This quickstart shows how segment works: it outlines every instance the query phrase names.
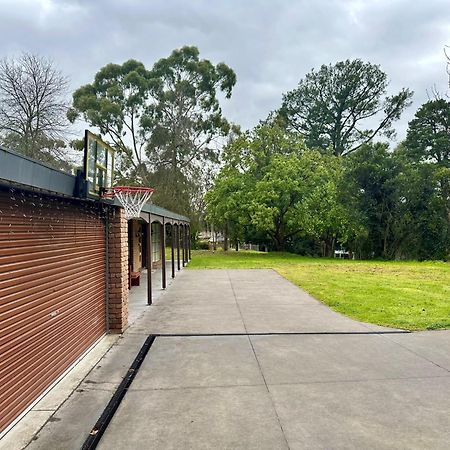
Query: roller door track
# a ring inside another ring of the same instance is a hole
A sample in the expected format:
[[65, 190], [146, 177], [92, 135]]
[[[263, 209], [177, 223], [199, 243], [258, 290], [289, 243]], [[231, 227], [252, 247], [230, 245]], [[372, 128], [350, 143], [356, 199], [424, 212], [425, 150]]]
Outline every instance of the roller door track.
[[59, 199], [17, 191], [0, 191], [0, 427], [0, 433], [41, 394], [87, 349], [105, 332], [105, 246], [104, 225], [98, 205]]

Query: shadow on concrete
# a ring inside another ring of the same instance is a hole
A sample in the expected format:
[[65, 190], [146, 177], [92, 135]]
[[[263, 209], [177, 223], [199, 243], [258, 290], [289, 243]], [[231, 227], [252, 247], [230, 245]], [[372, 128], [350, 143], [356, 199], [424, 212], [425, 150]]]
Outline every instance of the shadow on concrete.
[[[129, 310], [128, 325], [132, 324], [142, 315], [148, 310], [147, 297], [147, 282], [148, 278], [147, 269], [142, 269], [141, 273], [140, 284], [139, 286], [132, 286], [129, 292]], [[153, 301], [157, 300], [165, 290], [162, 289], [162, 268], [152, 269], [152, 297]], [[171, 276], [171, 262], [169, 261], [166, 265], [167, 287], [171, 285], [174, 279]], [[175, 277], [180, 274], [183, 268], [180, 271], [176, 270]]]

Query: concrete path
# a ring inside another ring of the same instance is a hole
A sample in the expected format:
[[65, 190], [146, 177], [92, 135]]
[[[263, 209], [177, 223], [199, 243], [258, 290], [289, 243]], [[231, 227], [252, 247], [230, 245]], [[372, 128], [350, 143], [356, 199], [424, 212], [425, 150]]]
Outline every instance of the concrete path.
[[449, 449], [450, 443], [450, 331], [391, 335], [390, 330], [354, 321], [334, 312], [270, 270], [191, 270], [182, 272], [173, 284], [125, 334], [120, 344], [89, 374], [80, 387], [41, 431], [29, 448], [62, 449], [79, 448], [146, 338], [150, 334], [165, 335], [157, 337], [100, 443], [99, 449], [382, 449]]
[[[148, 311], [147, 294], [147, 280], [148, 278], [147, 269], [141, 269], [140, 286], [133, 286], [129, 292], [129, 310], [128, 321], [129, 325], [133, 324], [143, 313]], [[165, 292], [162, 288], [162, 277], [161, 268], [152, 269], [152, 298], [154, 302]], [[169, 261], [166, 265], [166, 270], [167, 278], [166, 276], [167, 287], [169, 288], [174, 280], [171, 277], [171, 264]]]

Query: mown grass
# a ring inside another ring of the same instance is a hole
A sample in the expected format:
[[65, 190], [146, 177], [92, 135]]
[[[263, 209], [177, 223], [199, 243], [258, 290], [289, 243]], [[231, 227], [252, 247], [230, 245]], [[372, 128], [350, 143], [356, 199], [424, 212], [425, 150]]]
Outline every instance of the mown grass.
[[436, 329], [450, 328], [450, 264], [443, 262], [416, 262], [356, 261], [303, 257], [287, 253], [262, 253], [250, 251], [232, 251], [227, 252], [193, 251], [192, 260], [188, 265], [189, 269], [211, 268], [272, 268], [292, 282], [301, 287], [336, 311], [361, 321], [391, 327], [413, 330]]

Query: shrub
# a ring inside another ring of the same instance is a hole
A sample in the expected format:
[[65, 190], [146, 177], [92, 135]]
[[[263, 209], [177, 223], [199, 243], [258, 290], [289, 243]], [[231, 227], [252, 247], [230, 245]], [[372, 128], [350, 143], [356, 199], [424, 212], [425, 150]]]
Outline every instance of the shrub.
[[193, 249], [200, 250], [209, 250], [209, 242], [204, 240], [200, 241], [200, 240], [193, 243]]

